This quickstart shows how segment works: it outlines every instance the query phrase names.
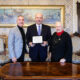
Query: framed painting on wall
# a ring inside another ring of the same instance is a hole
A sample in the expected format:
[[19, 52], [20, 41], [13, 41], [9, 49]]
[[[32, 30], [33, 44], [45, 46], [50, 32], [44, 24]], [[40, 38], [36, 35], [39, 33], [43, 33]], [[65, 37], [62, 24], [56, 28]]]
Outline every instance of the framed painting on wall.
[[37, 5], [31, 6], [33, 5], [28, 6], [30, 5], [26, 6], [22, 5], [21, 6], [15, 5], [14, 6], [10, 5], [12, 6], [8, 5], [7, 6], [5, 5], [2, 6], [0, 6], [0, 27], [1, 27], [4, 28], [2, 27], [8, 28], [9, 27], [13, 27], [17, 24], [16, 23], [17, 16], [22, 15], [24, 16], [25, 23], [24, 27], [28, 27], [27, 26], [32, 24], [35, 23], [35, 14], [38, 13], [42, 13], [44, 17], [43, 23], [52, 26], [50, 27], [55, 27], [55, 22], [57, 21], [61, 21], [64, 26], [64, 22], [66, 22], [64, 20], [65, 16], [64, 18], [65, 12], [65, 7], [62, 5], [53, 5], [55, 6], [51, 5], [43, 5], [39, 6]]

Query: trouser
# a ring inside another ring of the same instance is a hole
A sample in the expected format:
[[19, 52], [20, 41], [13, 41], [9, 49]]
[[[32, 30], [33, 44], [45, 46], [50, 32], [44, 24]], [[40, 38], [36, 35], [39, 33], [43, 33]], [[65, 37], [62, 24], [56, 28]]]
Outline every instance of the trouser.
[[29, 53], [30, 57], [33, 62], [42, 62], [46, 61], [47, 55], [47, 46], [44, 47], [39, 44], [37, 44], [33, 47], [30, 47]]

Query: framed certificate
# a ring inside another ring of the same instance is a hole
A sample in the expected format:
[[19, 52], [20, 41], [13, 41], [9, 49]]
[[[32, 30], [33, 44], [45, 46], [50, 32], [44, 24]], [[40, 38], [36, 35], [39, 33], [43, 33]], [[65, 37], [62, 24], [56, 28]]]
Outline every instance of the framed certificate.
[[32, 43], [36, 43], [34, 44], [39, 43], [43, 43], [43, 37], [41, 36], [33, 36], [32, 39]]

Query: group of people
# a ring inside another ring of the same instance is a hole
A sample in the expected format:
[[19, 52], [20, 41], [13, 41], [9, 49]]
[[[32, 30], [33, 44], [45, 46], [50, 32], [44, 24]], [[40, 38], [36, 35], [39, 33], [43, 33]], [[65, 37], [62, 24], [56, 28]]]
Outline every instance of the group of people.
[[8, 46], [10, 61], [11, 62], [15, 63], [16, 62], [22, 62], [24, 61], [24, 57], [25, 53], [27, 53], [26, 45], [28, 45], [29, 49], [29, 57], [30, 57], [32, 62], [42, 62], [46, 61], [46, 59], [48, 55], [48, 50], [51, 55], [51, 61], [54, 62], [72, 62], [72, 43], [70, 35], [66, 32], [64, 31], [63, 26], [61, 23], [62, 22], [56, 22], [56, 32], [51, 35], [51, 30], [49, 26], [43, 24], [43, 14], [41, 13], [37, 13], [35, 16], [35, 24], [31, 25], [27, 27], [27, 31], [26, 34], [23, 28], [24, 22], [24, 16], [20, 15], [19, 17], [18, 15], [17, 22], [17, 26], [11, 29], [9, 33], [8, 40]]

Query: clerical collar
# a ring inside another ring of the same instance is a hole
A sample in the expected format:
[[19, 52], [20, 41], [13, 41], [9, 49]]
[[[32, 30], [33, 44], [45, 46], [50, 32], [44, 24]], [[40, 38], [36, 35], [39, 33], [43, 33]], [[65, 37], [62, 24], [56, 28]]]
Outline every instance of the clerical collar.
[[64, 30], [60, 31], [62, 32], [56, 32], [57, 36], [61, 36], [64, 32]]

